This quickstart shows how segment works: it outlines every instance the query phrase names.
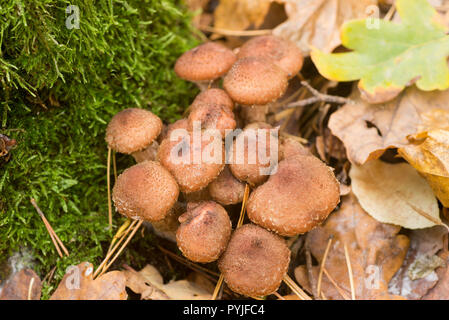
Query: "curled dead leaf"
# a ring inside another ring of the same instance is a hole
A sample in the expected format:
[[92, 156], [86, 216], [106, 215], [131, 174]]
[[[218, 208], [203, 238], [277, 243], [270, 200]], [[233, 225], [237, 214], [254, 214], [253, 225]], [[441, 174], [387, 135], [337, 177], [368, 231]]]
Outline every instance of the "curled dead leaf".
[[439, 211], [438, 204], [432, 190], [425, 180], [410, 165], [405, 163], [395, 164], [390, 164], [377, 160], [373, 160], [366, 163], [362, 166], [353, 165], [350, 172], [350, 176], [352, 181], [352, 189], [365, 211], [378, 221], [397, 225], [412, 229], [417, 229], [426, 228], [442, 224], [439, 215]]
[[0, 294], [0, 300], [39, 300], [41, 295], [42, 285], [41, 281], [37, 274], [31, 269], [22, 269], [22, 270], [14, 274], [5, 284], [1, 289]]

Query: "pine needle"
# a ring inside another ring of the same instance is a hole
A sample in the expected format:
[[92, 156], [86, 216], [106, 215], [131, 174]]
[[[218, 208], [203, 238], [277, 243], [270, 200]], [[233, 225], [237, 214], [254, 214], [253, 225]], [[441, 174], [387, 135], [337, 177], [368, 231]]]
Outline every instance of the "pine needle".
[[344, 244], [344, 249], [346, 261], [349, 277], [350, 284], [351, 290], [351, 298], [352, 300], [356, 300], [355, 293], [354, 282], [352, 269], [349, 255], [348, 250], [346, 244]]
[[321, 288], [322, 278], [324, 270], [325, 263], [330, 249], [333, 238], [331, 237], [330, 237], [327, 244], [322, 260], [320, 266], [318, 281], [317, 286], [317, 295], [320, 296], [321, 296]]

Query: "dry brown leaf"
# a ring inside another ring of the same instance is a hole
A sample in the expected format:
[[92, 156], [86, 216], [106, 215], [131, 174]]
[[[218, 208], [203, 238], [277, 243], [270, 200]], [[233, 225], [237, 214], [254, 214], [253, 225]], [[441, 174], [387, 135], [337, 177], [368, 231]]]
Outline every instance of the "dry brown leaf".
[[237, 30], [244, 30], [251, 26], [257, 28], [263, 23], [264, 19], [268, 12], [272, 1], [270, 0], [221, 0], [214, 13], [214, 25], [216, 29]]
[[49, 300], [126, 300], [127, 298], [126, 287], [125, 289], [126, 278], [123, 272], [117, 271], [108, 272], [94, 280], [93, 277], [93, 265], [88, 262], [84, 262], [76, 266], [71, 267], [61, 281], [58, 287]]
[[127, 280], [127, 286], [136, 293], [141, 294], [141, 299], [150, 300], [209, 300], [213, 294], [197, 284], [186, 280], [172, 281], [166, 284], [163, 283], [163, 279], [157, 269], [151, 265], [148, 265], [138, 272], [130, 268], [124, 272]]
[[345, 21], [365, 17], [371, 13], [366, 11], [369, 6], [377, 4], [377, 0], [281, 0], [277, 2], [285, 2], [285, 8], [288, 18], [288, 20], [276, 27], [273, 31], [274, 34], [295, 42], [304, 54], [309, 54], [311, 45], [326, 52], [331, 52], [341, 44], [340, 35], [340, 28]]
[[[333, 241], [326, 260], [325, 267], [333, 280], [347, 297], [351, 297], [350, 283], [344, 250], [344, 243], [347, 247], [353, 272], [355, 295], [355, 299], [400, 299], [401, 297], [388, 294], [388, 285], [393, 276], [401, 266], [409, 245], [409, 239], [404, 235], [399, 235], [400, 227], [378, 222], [367, 214], [360, 206], [353, 194], [343, 198], [341, 208], [330, 216], [323, 225], [311, 231], [307, 236], [307, 241], [314, 257], [321, 263], [329, 238], [333, 236]], [[342, 299], [341, 295], [325, 274], [323, 276], [322, 291], [327, 299]], [[304, 280], [296, 273], [298, 282], [303, 285]], [[319, 265], [313, 269], [316, 277], [318, 275]]]
[[413, 230], [408, 233], [410, 240], [410, 247], [401, 269], [395, 274], [389, 285], [389, 293], [400, 295], [408, 299], [420, 299], [438, 282], [438, 277], [435, 271], [433, 270], [423, 277], [416, 280], [411, 280], [409, 274], [410, 266], [414, 265], [416, 262], [428, 257], [434, 257], [442, 249], [444, 244], [443, 240], [448, 231], [445, 228], [440, 226], [434, 226], [436, 227], [418, 230]]
[[428, 92], [420, 91], [415, 86], [407, 89], [392, 101], [384, 104], [371, 105], [361, 100], [358, 90], [355, 90], [351, 98], [355, 103], [346, 105], [330, 116], [329, 127], [333, 134], [343, 141], [347, 151], [348, 159], [354, 164], [360, 165], [369, 160], [379, 158], [387, 148], [397, 148], [409, 145], [408, 136], [416, 133], [423, 120], [421, 115], [434, 109], [449, 111], [449, 90]]
[[384, 223], [388, 223], [397, 225], [412, 229], [417, 229], [426, 228], [442, 224], [439, 215], [439, 210], [438, 203], [428, 183], [410, 165], [405, 163], [395, 164], [390, 164], [377, 160], [373, 160], [366, 163], [362, 166], [353, 165], [350, 172], [350, 176], [352, 181], [352, 189], [364, 210], [377, 220]]
[[440, 258], [442, 258], [446, 263], [446, 267], [443, 267], [436, 270], [439, 280], [437, 284], [423, 297], [423, 300], [449, 300], [449, 252], [446, 250], [439, 254]]
[[[351, 292], [347, 267], [344, 250], [344, 243], [347, 246], [354, 278], [355, 299], [400, 299], [401, 297], [388, 294], [388, 284], [395, 273], [401, 266], [408, 248], [409, 240], [406, 236], [398, 234], [400, 227], [382, 223], [377, 221], [368, 215], [359, 204], [353, 194], [343, 198], [341, 207], [338, 211], [334, 212], [323, 225], [309, 232], [306, 240], [314, 257], [321, 263], [329, 238], [334, 237], [326, 260], [325, 267], [332, 279], [347, 297], [351, 297]], [[342, 296], [326, 275], [323, 274], [322, 291], [327, 299], [342, 299]], [[317, 278], [319, 266], [316, 266], [314, 272]], [[296, 274], [298, 282], [302, 284], [299, 276]]]
[[405, 159], [426, 178], [438, 198], [445, 207], [449, 207], [449, 115], [449, 111], [436, 109], [423, 115], [423, 123], [418, 130], [417, 134], [409, 139], [417, 141], [398, 150], [399, 154]]
[[31, 269], [23, 269], [16, 273], [7, 281], [3, 287], [0, 292], [0, 300], [40, 300], [42, 285], [41, 281], [37, 274]]

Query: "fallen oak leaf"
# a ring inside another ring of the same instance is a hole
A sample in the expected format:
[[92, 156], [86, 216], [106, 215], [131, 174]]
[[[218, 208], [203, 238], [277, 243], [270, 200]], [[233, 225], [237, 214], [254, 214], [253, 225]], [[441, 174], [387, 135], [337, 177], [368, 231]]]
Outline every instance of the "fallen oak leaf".
[[417, 142], [398, 149], [398, 153], [427, 179], [435, 194], [445, 207], [449, 207], [449, 130], [435, 129], [429, 131], [417, 133], [417, 137], [424, 137], [423, 140]]
[[273, 30], [273, 34], [287, 39], [296, 43], [305, 55], [309, 54], [312, 46], [326, 52], [331, 52], [341, 44], [340, 35], [339, 30], [343, 23], [352, 19], [362, 18], [367, 16], [367, 8], [377, 4], [377, 0], [278, 0], [278, 2], [285, 3], [285, 9], [288, 19]]
[[398, 148], [409, 145], [408, 136], [416, 134], [420, 127], [426, 123], [426, 114], [436, 109], [449, 112], [449, 90], [441, 91], [425, 92], [418, 90], [415, 86], [407, 89], [400, 95], [392, 101], [382, 104], [371, 105], [361, 99], [359, 91], [355, 90], [351, 96], [352, 104], [347, 104], [331, 115], [328, 125], [334, 135], [340, 139], [345, 145], [348, 158], [352, 164], [361, 165], [370, 160], [379, 158], [388, 148]]
[[372, 27], [367, 20], [355, 20], [344, 24], [341, 30], [342, 45], [354, 51], [344, 53], [328, 54], [316, 49], [312, 51], [311, 56], [313, 61], [321, 74], [328, 79], [338, 81], [351, 81], [360, 80], [358, 86], [362, 94], [362, 98], [371, 103], [382, 103], [393, 99], [407, 86], [415, 82], [418, 88], [425, 91], [449, 89], [449, 68], [447, 64], [447, 57], [449, 53], [449, 38], [446, 34], [446, 27], [438, 22], [438, 12], [425, 0], [396, 0], [396, 8], [401, 18], [400, 24], [378, 19], [378, 26]]
[[1, 289], [0, 294], [0, 300], [40, 300], [41, 293], [42, 287], [42, 283], [38, 275], [31, 269], [22, 269], [22, 270], [14, 274], [5, 284]]
[[210, 300], [212, 293], [192, 282], [185, 280], [171, 281], [166, 284], [163, 283], [163, 279], [158, 270], [153, 265], [148, 265], [138, 272], [127, 266], [124, 274], [126, 278], [127, 287], [136, 293], [141, 294], [141, 299], [150, 300]]
[[126, 285], [126, 278], [122, 271], [112, 271], [104, 274], [94, 280], [93, 277], [93, 265], [87, 261], [75, 266], [70, 267], [57, 288], [49, 300], [127, 300]]
[[437, 225], [442, 225], [439, 215], [439, 210], [437, 201], [432, 190], [425, 180], [410, 165], [405, 163], [395, 164], [390, 164], [377, 160], [373, 160], [366, 163], [362, 166], [353, 165], [350, 171], [350, 175], [352, 183], [352, 189], [364, 210], [379, 222], [394, 224], [410, 229], [418, 229], [431, 227]]
[[[321, 290], [327, 299], [342, 299], [341, 289], [345, 297], [351, 297], [350, 284], [344, 249], [344, 243], [348, 250], [353, 273], [355, 293], [356, 299], [402, 299], [398, 296], [388, 294], [388, 285], [393, 276], [401, 266], [409, 245], [409, 239], [404, 235], [399, 235], [400, 227], [379, 222], [366, 213], [360, 205], [352, 192], [349, 196], [343, 197], [341, 208], [337, 211], [331, 214], [324, 224], [309, 232], [306, 239], [313, 255], [321, 264], [327, 246], [329, 237], [333, 237], [332, 245], [328, 253], [324, 267], [326, 271], [323, 276]], [[302, 272], [298, 269], [294, 272], [299, 283], [303, 285], [304, 280], [296, 272]], [[316, 266], [313, 271], [316, 276], [320, 267]]]

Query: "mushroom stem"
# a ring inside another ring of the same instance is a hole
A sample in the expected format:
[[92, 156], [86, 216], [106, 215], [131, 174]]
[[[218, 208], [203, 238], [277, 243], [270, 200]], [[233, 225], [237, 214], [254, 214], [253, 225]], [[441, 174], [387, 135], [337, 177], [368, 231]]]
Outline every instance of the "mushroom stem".
[[131, 154], [137, 163], [140, 163], [146, 161], [155, 161], [157, 156], [158, 148], [159, 150], [159, 145], [157, 141], [153, 141], [149, 146], [144, 149], [143, 150], [134, 152]]

